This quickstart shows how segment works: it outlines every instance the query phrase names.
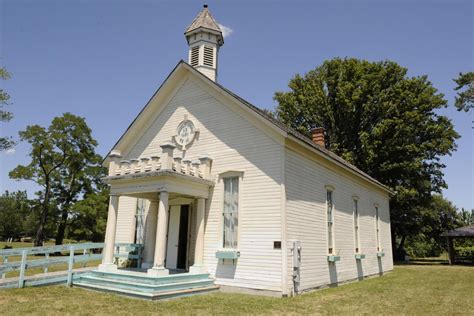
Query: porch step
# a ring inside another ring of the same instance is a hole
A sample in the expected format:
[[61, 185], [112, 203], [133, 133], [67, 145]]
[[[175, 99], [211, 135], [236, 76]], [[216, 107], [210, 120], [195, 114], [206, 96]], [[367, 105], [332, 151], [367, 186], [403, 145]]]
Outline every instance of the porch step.
[[156, 277], [149, 277], [146, 273], [128, 272], [108, 272], [93, 271], [83, 276], [90, 276], [108, 280], [119, 280], [124, 281], [135, 282], [143, 284], [150, 284], [157, 285], [161, 284], [178, 283], [194, 281], [201, 280], [213, 280], [209, 278], [209, 274], [195, 274], [183, 273], [167, 275]]
[[166, 276], [154, 277], [127, 274], [103, 272], [94, 271], [81, 276], [76, 280], [74, 280], [74, 286], [76, 286], [88, 289], [115, 293], [135, 297], [153, 300], [178, 297], [204, 293], [219, 289], [214, 284], [214, 280], [210, 278], [208, 274], [188, 274], [186, 273]]

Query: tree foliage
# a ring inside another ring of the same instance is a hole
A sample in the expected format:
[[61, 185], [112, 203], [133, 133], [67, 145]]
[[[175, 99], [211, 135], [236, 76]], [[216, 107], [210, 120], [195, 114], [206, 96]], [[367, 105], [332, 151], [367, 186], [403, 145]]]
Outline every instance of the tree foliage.
[[75, 203], [71, 208], [71, 223], [69, 227], [68, 237], [77, 240], [83, 240], [97, 242], [101, 242], [104, 240], [106, 227], [108, 207], [109, 197], [109, 189], [105, 186], [99, 191], [91, 193], [86, 195], [84, 199]]
[[459, 215], [461, 223], [463, 226], [472, 225], [474, 224], [474, 209], [471, 209], [470, 211], [463, 208], [462, 208]]
[[[10, 98], [9, 94], [7, 92], [0, 88], [0, 122], [6, 122], [10, 121], [13, 117], [12, 113], [4, 109], [8, 102]], [[0, 134], [0, 151], [6, 150], [14, 145], [13, 140], [9, 137]], [[10, 78], [10, 75], [5, 68], [0, 68], [0, 80], [6, 80]]]
[[456, 147], [455, 140], [459, 137], [448, 118], [438, 114], [436, 110], [448, 106], [444, 96], [435, 89], [425, 76], [415, 77], [407, 77], [407, 69], [391, 61], [371, 62], [350, 58], [342, 59], [336, 58], [325, 62], [303, 76], [297, 75], [289, 81], [289, 92], [277, 92], [274, 97], [278, 104], [276, 111], [278, 119], [302, 133], [309, 136], [310, 129], [315, 126], [324, 127], [326, 135], [326, 146], [332, 151], [391, 188], [396, 193], [391, 202], [391, 214], [392, 232], [402, 248], [407, 235], [418, 232], [423, 226], [421, 209], [431, 203], [431, 194], [446, 187], [442, 170], [444, 166], [440, 160], [442, 156], [451, 154]]
[[30, 180], [35, 182], [43, 188], [38, 194], [40, 212], [35, 241], [35, 245], [42, 245], [45, 238], [45, 229], [49, 216], [60, 215], [60, 229], [62, 223], [67, 226], [67, 219], [71, 204], [90, 187], [98, 172], [91, 174], [91, 170], [100, 170], [100, 158], [95, 152], [96, 141], [92, 137], [91, 132], [84, 119], [66, 112], [63, 116], [54, 118], [50, 126], [46, 128], [36, 125], [28, 126], [25, 130], [20, 132], [20, 140], [28, 142], [31, 146], [30, 156], [31, 162], [27, 165], [19, 165], [9, 173], [11, 178], [19, 180]]
[[455, 88], [456, 91], [458, 91], [456, 96], [455, 105], [459, 111], [463, 110], [467, 112], [474, 107], [474, 72], [469, 72], [467, 73], [460, 73], [458, 77], [454, 80], [457, 85]]
[[26, 191], [10, 192], [7, 191], [0, 196], [0, 239], [3, 240], [10, 238], [17, 239], [24, 235], [28, 235], [29, 231], [29, 219], [32, 215], [34, 209], [32, 203], [28, 200]]

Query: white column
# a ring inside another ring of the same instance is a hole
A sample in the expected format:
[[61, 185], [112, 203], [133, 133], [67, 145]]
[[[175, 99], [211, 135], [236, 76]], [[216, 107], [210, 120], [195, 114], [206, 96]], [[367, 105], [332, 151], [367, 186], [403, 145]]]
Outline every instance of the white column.
[[169, 194], [165, 191], [160, 192], [160, 197], [158, 209], [158, 215], [155, 244], [154, 261], [152, 269], [148, 269], [148, 275], [153, 276], [167, 275], [169, 272], [164, 265], [166, 250], [166, 238], [167, 234], [168, 214], [168, 200]]
[[144, 260], [142, 266], [144, 268], [149, 268], [153, 267], [154, 254], [156, 235], [157, 222], [158, 212], [158, 199], [154, 200], [151, 200], [150, 203], [146, 219], [145, 243], [144, 248], [145, 248], [144, 255]]
[[195, 253], [194, 264], [190, 268], [190, 273], [207, 273], [207, 269], [204, 265], [204, 229], [205, 221], [204, 223], [205, 213], [205, 198], [197, 198], [196, 222], [196, 236]]
[[115, 238], [116, 234], [117, 214], [118, 211], [119, 197], [118, 195], [110, 195], [110, 199], [108, 213], [105, 241], [102, 264], [98, 266], [99, 271], [112, 271], [117, 269], [117, 267], [114, 263]]

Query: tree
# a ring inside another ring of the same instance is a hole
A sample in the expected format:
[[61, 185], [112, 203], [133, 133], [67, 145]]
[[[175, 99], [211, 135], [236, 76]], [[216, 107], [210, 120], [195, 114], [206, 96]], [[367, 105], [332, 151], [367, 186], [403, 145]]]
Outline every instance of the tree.
[[[4, 106], [9, 104], [8, 101], [10, 98], [9, 94], [0, 88], [0, 122], [6, 122], [10, 121], [13, 117], [12, 113], [8, 111], [4, 110]], [[0, 136], [0, 151], [2, 151], [11, 148], [14, 144], [11, 138], [12, 137]], [[5, 68], [0, 68], [0, 79], [5, 80], [9, 79], [10, 75]]]
[[290, 92], [277, 92], [274, 98], [279, 104], [276, 111], [279, 120], [308, 136], [311, 128], [316, 126], [323, 127], [326, 133], [326, 145], [329, 149], [368, 174], [391, 188], [396, 194], [391, 200], [391, 217], [393, 241], [398, 241], [398, 250], [402, 249], [407, 236], [416, 233], [422, 226], [420, 210], [431, 202], [431, 192], [440, 192], [446, 185], [443, 179], [441, 157], [451, 153], [456, 148], [455, 141], [459, 136], [455, 131], [451, 122], [447, 117], [437, 114], [436, 110], [447, 106], [447, 102], [428, 80], [426, 76], [408, 78], [406, 69], [393, 62], [371, 62], [350, 58], [342, 59], [336, 58], [325, 62], [303, 76], [297, 75], [289, 82]]
[[454, 229], [460, 225], [459, 215], [455, 206], [449, 201], [441, 196], [442, 195], [434, 194], [428, 206], [419, 208], [419, 214], [421, 214], [421, 220], [424, 224], [418, 232], [408, 237], [407, 244], [407, 249], [412, 256], [421, 257], [438, 257], [446, 247], [446, 242], [445, 237], [441, 237], [441, 233]]
[[69, 227], [69, 237], [78, 240], [85, 240], [95, 242], [100, 242], [104, 241], [107, 219], [109, 196], [109, 189], [105, 186], [99, 191], [90, 193], [86, 195], [84, 199], [75, 203], [72, 207], [71, 223]]
[[465, 210], [467, 209], [462, 208], [459, 215], [460, 217], [461, 225], [470, 225], [474, 224], [474, 209], [471, 209], [471, 211]]
[[6, 191], [3, 195], [0, 196], [0, 239], [4, 240], [10, 238], [17, 239], [23, 235], [27, 235], [27, 221], [32, 212], [32, 206], [30, 201], [28, 200], [26, 191], [10, 192]]
[[459, 111], [463, 110], [467, 112], [474, 107], [474, 72], [470, 72], [466, 73], [460, 73], [458, 78], [454, 79], [454, 80], [457, 85], [455, 88], [455, 91], [458, 91], [455, 101], [455, 105]]
[[31, 149], [30, 153], [31, 161], [27, 166], [19, 165], [9, 174], [12, 179], [34, 181], [44, 189], [37, 194], [40, 205], [40, 212], [35, 241], [36, 246], [42, 245], [45, 238], [44, 230], [50, 215], [55, 214], [54, 210], [59, 209], [61, 220], [67, 216], [70, 206], [83, 191], [87, 177], [86, 171], [90, 166], [97, 165], [100, 160], [93, 150], [98, 143], [91, 137], [91, 132], [84, 119], [66, 112], [63, 116], [54, 118], [50, 126], [46, 129], [38, 125], [28, 126], [25, 131], [19, 133], [20, 139], [31, 144]]

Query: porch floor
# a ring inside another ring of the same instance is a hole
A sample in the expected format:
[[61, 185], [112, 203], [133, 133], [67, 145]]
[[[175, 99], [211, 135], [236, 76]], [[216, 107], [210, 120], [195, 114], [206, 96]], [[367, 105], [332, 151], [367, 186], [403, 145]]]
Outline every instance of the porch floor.
[[141, 271], [136, 271], [141, 269], [120, 269], [113, 272], [92, 271], [82, 275], [74, 281], [73, 285], [87, 289], [108, 292], [150, 300], [167, 299], [204, 293], [218, 289], [218, 286], [214, 285], [214, 279], [210, 278], [208, 274], [171, 273], [165, 276], [151, 277], [144, 273], [147, 270]]

